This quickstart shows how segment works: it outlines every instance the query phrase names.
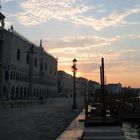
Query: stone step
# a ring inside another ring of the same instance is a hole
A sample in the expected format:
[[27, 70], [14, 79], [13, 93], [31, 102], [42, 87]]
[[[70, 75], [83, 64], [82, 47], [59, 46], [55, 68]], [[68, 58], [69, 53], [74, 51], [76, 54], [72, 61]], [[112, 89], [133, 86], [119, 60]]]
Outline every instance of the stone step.
[[112, 131], [122, 131], [122, 128], [118, 126], [99, 126], [101, 127], [97, 126], [99, 127], [86, 127], [85, 132], [87, 131], [90, 132], [105, 131], [103, 132]]
[[124, 136], [124, 132], [122, 131], [108, 131], [104, 132], [103, 130], [103, 132], [97, 131], [95, 132], [84, 132], [83, 135], [86, 136]]
[[123, 132], [121, 127], [119, 126], [100, 126], [98, 127], [85, 127], [82, 138], [82, 140], [126, 140], [125, 135], [124, 137], [124, 132]]
[[82, 140], [125, 140], [127, 139], [123, 136], [119, 136], [115, 137], [117, 136], [113, 137], [114, 136], [110, 137], [101, 137], [103, 136], [98, 137], [94, 137], [86, 136], [85, 138], [84, 136]]

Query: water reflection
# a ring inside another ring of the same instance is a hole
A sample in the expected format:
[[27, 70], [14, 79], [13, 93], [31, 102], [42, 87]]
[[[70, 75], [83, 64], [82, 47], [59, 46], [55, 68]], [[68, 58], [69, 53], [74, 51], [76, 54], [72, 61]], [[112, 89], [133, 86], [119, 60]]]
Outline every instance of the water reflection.
[[125, 133], [125, 137], [126, 135], [127, 140], [140, 140], [140, 128], [139, 128], [137, 123], [123, 123], [123, 130]]

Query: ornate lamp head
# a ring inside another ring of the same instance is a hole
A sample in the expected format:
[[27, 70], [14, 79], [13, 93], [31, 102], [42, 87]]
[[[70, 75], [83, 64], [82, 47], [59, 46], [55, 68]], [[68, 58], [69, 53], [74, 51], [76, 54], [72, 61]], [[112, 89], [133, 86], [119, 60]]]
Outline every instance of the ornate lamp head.
[[77, 63], [77, 61], [74, 57], [73, 61], [73, 65], [75, 65], [76, 67]]

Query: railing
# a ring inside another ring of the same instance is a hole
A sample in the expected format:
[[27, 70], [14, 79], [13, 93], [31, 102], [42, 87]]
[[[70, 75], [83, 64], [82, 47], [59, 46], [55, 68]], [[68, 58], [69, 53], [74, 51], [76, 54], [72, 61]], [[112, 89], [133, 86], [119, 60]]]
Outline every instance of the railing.
[[11, 100], [12, 101], [0, 101], [0, 108], [2, 109], [11, 108], [26, 107], [32, 106], [35, 105], [41, 105], [49, 103], [48, 102], [48, 100], [19, 100], [15, 101]]

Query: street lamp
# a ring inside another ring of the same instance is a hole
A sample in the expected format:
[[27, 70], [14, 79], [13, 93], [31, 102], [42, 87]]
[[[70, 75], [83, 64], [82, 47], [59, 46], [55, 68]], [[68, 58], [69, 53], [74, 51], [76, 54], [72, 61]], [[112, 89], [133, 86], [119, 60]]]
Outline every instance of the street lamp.
[[77, 61], [74, 57], [73, 62], [73, 64], [71, 68], [72, 68], [73, 76], [73, 104], [72, 109], [76, 109], [77, 108], [76, 103], [76, 96], [75, 83], [75, 78], [77, 71], [76, 64], [77, 66]]

